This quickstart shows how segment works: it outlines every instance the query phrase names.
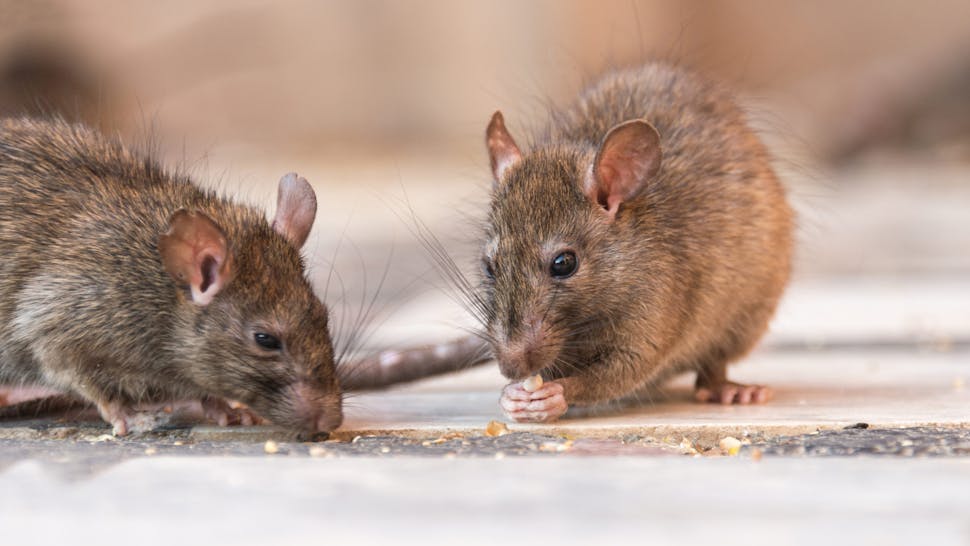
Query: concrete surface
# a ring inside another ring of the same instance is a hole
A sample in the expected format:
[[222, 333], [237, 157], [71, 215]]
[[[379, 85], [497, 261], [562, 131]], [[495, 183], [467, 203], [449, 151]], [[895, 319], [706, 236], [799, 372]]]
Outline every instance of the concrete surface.
[[966, 544], [970, 534], [967, 508], [970, 504], [970, 460], [886, 459], [727, 459], [654, 458], [460, 459], [315, 459], [206, 457], [194, 459], [162, 458], [130, 460], [82, 481], [64, 482], [33, 460], [19, 464], [3, 473], [0, 518], [5, 544], [216, 544], [239, 545], [292, 544], [794, 544]]
[[[840, 282], [796, 285], [766, 345], [733, 370], [734, 379], [773, 385], [777, 397], [765, 406], [727, 407], [691, 403], [688, 377], [678, 379], [665, 394], [636, 407], [607, 408], [550, 425], [508, 425], [512, 433], [493, 438], [484, 435], [488, 420], [501, 419], [496, 402], [502, 379], [492, 366], [348, 399], [346, 426], [332, 440], [316, 444], [296, 443], [272, 427], [223, 429], [209, 426], [169, 429], [121, 440], [107, 436], [108, 427], [96, 422], [29, 421], [0, 423], [0, 538], [4, 544], [234, 544], [483, 544], [511, 542], [684, 544], [702, 541], [723, 544], [970, 544], [970, 355], [965, 285], [953, 279], [921, 285]], [[718, 443], [728, 435], [744, 443], [736, 456], [727, 455]], [[855, 335], [842, 335], [841, 324], [854, 325]]]
[[[970, 544], [970, 282], [964, 226], [970, 226], [970, 192], [965, 171], [946, 171], [932, 198], [921, 199], [925, 187], [888, 184], [889, 193], [878, 192], [879, 172], [855, 173], [863, 185], [826, 200], [823, 214], [809, 218], [802, 264], [763, 346], [732, 370], [733, 379], [772, 385], [776, 398], [765, 406], [727, 407], [691, 403], [688, 377], [678, 379], [662, 394], [636, 405], [577, 413], [555, 425], [509, 425], [510, 433], [493, 438], [483, 434], [490, 420], [502, 420], [496, 401], [503, 381], [492, 365], [379, 393], [348, 396], [346, 425], [331, 441], [299, 444], [277, 428], [174, 427], [117, 441], [97, 419], [0, 422], [0, 544], [266, 544], [373, 543], [468, 544], [512, 542], [690, 544]], [[375, 207], [374, 190], [358, 189], [321, 201], [321, 223], [310, 244], [314, 279], [322, 289], [335, 255], [336, 277], [327, 293], [345, 341], [366, 294], [375, 289], [385, 265], [390, 271], [360, 344], [367, 349], [442, 339], [471, 324], [460, 308], [438, 289], [420, 248], [393, 215]], [[444, 203], [464, 202], [473, 211], [477, 201], [461, 201], [466, 192], [446, 184], [445, 174], [403, 166], [396, 171], [401, 180], [424, 180], [423, 186], [408, 189], [412, 208], [448, 239], [444, 242], [458, 255], [473, 230], [450, 230]], [[719, 444], [728, 435], [741, 440], [740, 452], [730, 457]], [[360, 169], [357, 180], [389, 173]], [[353, 222], [335, 212], [354, 209], [360, 214]], [[912, 205], [896, 215], [882, 207]], [[837, 226], [851, 226], [851, 236], [841, 237]], [[268, 172], [293, 170], [283, 165], [265, 167]], [[850, 250], [862, 237], [871, 247]]]

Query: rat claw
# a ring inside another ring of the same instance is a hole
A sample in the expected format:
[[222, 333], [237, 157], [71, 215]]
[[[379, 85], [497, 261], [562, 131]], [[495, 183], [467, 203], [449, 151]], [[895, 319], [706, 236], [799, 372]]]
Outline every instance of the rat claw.
[[719, 402], [723, 405], [728, 405], [732, 404], [734, 400], [738, 393], [738, 386], [732, 384], [723, 386], [720, 392], [719, 398]]
[[697, 402], [708, 402], [712, 401], [714, 395], [713, 391], [707, 388], [700, 387], [696, 389], [694, 393], [694, 397]]
[[773, 396], [773, 392], [771, 388], [764, 386], [757, 385], [759, 386], [754, 386], [756, 390], [755, 389], [754, 393], [752, 397], [752, 402], [760, 404], [768, 402]]
[[128, 435], [128, 430], [127, 421], [123, 418], [122, 418], [115, 421], [111, 422], [112, 426], [112, 432], [114, 436], [121, 437]]
[[236, 402], [230, 402], [220, 398], [209, 397], [202, 400], [202, 404], [206, 418], [215, 422], [220, 426], [238, 425], [249, 426], [262, 423], [262, 419], [243, 404]]
[[747, 385], [729, 382], [710, 387], [698, 387], [695, 391], [694, 396], [696, 401], [719, 403], [723, 405], [730, 405], [735, 404], [744, 405], [765, 403], [773, 396], [770, 388], [759, 385]]
[[505, 399], [520, 401], [528, 401], [532, 399], [532, 394], [524, 389], [521, 382], [514, 382], [509, 384], [503, 389], [502, 398]]
[[134, 410], [124, 403], [117, 401], [106, 401], [108, 402], [97, 403], [98, 410], [104, 420], [112, 425], [112, 434], [119, 437], [127, 436], [130, 430], [129, 421], [135, 414]]

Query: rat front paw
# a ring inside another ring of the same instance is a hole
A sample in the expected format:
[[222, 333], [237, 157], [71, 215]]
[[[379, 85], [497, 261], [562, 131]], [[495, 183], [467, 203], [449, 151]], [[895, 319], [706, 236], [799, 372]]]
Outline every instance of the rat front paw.
[[159, 416], [152, 412], [137, 411], [129, 405], [121, 402], [113, 401], [96, 404], [103, 419], [112, 425], [114, 435], [121, 437], [132, 433], [149, 432], [161, 424]]
[[759, 385], [746, 385], [728, 381], [719, 384], [708, 386], [698, 386], [695, 392], [695, 399], [700, 402], [719, 403], [725, 405], [737, 404], [744, 405], [766, 403], [773, 395], [771, 388]]
[[500, 402], [501, 407], [509, 418], [517, 422], [553, 422], [567, 411], [568, 405], [565, 399], [562, 385], [557, 382], [547, 382], [533, 392], [527, 391], [523, 386], [523, 382], [514, 382], [506, 386], [503, 390]]
[[220, 398], [209, 397], [202, 400], [202, 406], [205, 418], [214, 422], [221, 426], [237, 425], [250, 426], [263, 423], [263, 419], [254, 413], [247, 407], [239, 403], [234, 402], [230, 402]]

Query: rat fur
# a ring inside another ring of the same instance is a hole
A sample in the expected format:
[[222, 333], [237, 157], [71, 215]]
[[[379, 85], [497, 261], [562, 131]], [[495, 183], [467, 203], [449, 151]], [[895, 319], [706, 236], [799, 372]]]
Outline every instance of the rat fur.
[[[765, 386], [735, 384], [727, 379], [726, 366], [745, 355], [764, 334], [791, 273], [794, 219], [783, 188], [771, 166], [771, 157], [728, 89], [680, 67], [660, 62], [607, 74], [582, 92], [572, 104], [551, 113], [549, 122], [532, 137], [528, 149], [520, 148], [496, 111], [485, 133], [494, 182], [482, 246], [481, 288], [465, 297], [484, 327], [477, 345], [467, 339], [437, 347], [389, 353], [388, 364], [415, 369], [395, 371], [396, 375], [420, 376], [421, 368], [435, 372], [482, 362], [480, 349], [487, 344], [510, 383], [503, 391], [500, 404], [510, 417], [519, 421], [553, 421], [570, 408], [617, 400], [651, 390], [678, 372], [697, 372], [696, 399], [724, 403], [764, 402], [771, 394]], [[538, 373], [547, 380], [536, 392], [526, 392], [521, 381]], [[440, 264], [449, 278], [454, 277], [454, 264]], [[427, 241], [437, 257], [442, 254], [432, 238]]]
[[270, 222], [260, 210], [232, 202], [163, 169], [156, 161], [86, 127], [55, 120], [0, 119], [0, 324], [0, 385], [49, 388], [93, 403], [119, 436], [129, 432], [142, 415], [137, 407], [179, 400], [199, 400], [216, 421], [253, 420], [250, 412], [230, 408], [229, 400], [241, 402], [261, 417], [304, 434], [328, 433], [342, 422], [341, 399], [325, 307], [306, 278], [300, 250], [312, 226], [316, 208], [315, 193], [305, 180], [291, 173], [280, 181], [277, 212]]

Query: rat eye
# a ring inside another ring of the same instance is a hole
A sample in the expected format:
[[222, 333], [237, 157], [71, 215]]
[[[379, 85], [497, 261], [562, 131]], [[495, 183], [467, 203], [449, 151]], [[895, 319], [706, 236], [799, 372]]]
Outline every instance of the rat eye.
[[494, 279], [494, 270], [492, 265], [490, 261], [486, 258], [487, 259], [483, 259], [483, 268], [486, 275], [488, 279]]
[[281, 342], [278, 338], [266, 333], [258, 332], [253, 335], [255, 343], [268, 350], [279, 350], [283, 347]]
[[554, 278], [563, 279], [569, 277], [576, 271], [578, 263], [576, 255], [571, 251], [565, 251], [554, 258], [551, 263], [550, 268], [550, 273]]

